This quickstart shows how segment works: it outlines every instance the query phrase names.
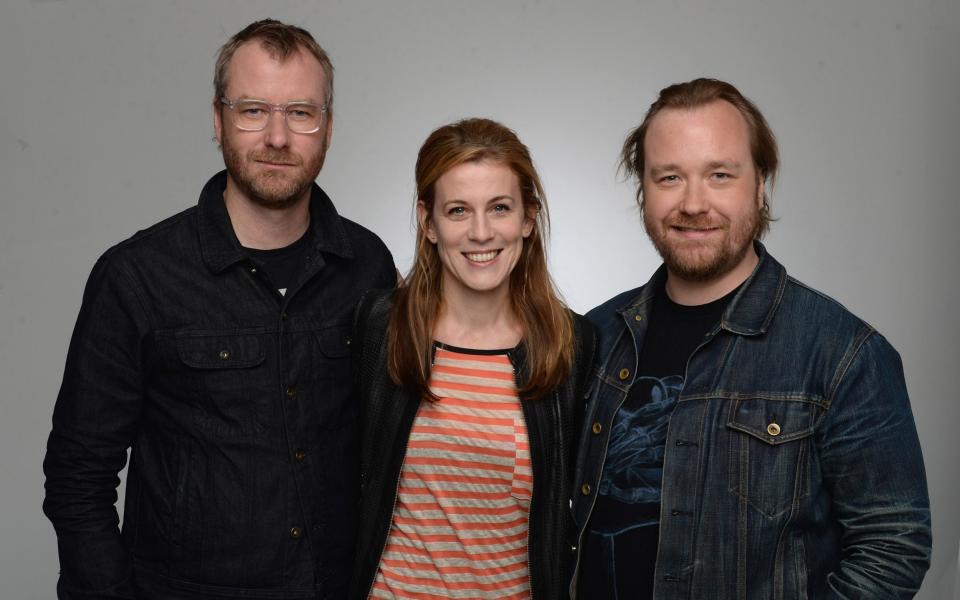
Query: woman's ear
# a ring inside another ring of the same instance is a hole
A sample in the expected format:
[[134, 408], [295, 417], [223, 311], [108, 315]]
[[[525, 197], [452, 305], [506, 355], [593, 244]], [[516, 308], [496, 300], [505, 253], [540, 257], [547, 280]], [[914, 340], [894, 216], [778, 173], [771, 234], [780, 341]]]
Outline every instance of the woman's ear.
[[431, 243], [436, 244], [437, 242], [437, 236], [433, 226], [433, 222], [429, 215], [425, 202], [418, 199], [416, 207], [418, 223], [422, 231], [424, 231], [427, 238]]

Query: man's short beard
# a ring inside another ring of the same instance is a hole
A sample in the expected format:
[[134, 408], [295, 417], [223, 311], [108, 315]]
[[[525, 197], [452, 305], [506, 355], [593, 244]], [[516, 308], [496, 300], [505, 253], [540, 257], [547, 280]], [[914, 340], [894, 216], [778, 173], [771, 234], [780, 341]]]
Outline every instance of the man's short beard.
[[695, 241], [674, 243], [668, 240], [667, 235], [669, 228], [665, 223], [658, 224], [663, 229], [660, 235], [652, 226], [645, 211], [643, 215], [645, 230], [670, 272], [681, 279], [693, 282], [707, 282], [723, 276], [741, 263], [747, 253], [752, 247], [753, 240], [758, 239], [761, 229], [760, 210], [753, 210], [748, 219], [735, 224], [728, 220], [724, 223], [726, 235], [719, 247], [714, 244], [699, 244]]
[[[225, 166], [233, 181], [250, 201], [262, 207], [277, 210], [286, 209], [296, 204], [311, 187], [323, 164], [325, 156], [325, 149], [317, 155], [306, 161], [289, 150], [263, 150], [256, 152], [250, 150], [245, 157], [231, 143], [229, 135], [224, 135], [222, 141], [222, 149]], [[268, 172], [255, 175], [251, 173], [250, 165], [257, 160], [271, 161], [294, 164], [297, 172], [286, 175], [276, 172]]]

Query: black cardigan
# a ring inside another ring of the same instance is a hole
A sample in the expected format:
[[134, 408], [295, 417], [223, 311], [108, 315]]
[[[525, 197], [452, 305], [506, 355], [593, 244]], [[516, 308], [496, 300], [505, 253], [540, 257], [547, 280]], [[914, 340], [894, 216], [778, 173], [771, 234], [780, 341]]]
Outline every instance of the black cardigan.
[[[386, 335], [393, 290], [369, 294], [361, 301], [357, 311], [353, 344], [361, 415], [361, 498], [356, 560], [354, 564], [350, 598], [366, 599], [371, 588], [389, 532], [406, 445], [421, 399], [395, 385], [388, 376]], [[528, 554], [532, 598], [548, 600], [567, 596], [572, 564], [572, 522], [569, 504], [576, 446], [595, 349], [594, 329], [583, 317], [574, 313], [575, 345], [572, 375], [546, 397], [533, 400], [521, 400], [522, 411], [527, 425], [533, 473], [533, 492], [529, 515]], [[522, 344], [509, 354], [521, 387], [525, 374], [525, 354]]]

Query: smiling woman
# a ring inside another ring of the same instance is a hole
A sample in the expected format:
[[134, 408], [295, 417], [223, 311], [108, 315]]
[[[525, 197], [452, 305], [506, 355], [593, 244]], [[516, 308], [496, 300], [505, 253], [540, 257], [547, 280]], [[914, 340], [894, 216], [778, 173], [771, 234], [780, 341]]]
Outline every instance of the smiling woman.
[[[418, 230], [415, 261], [406, 289], [398, 293], [391, 317], [389, 369], [392, 380], [429, 395], [427, 383], [434, 339], [490, 348], [512, 346], [523, 339], [528, 347], [529, 377], [522, 392], [537, 397], [558, 384], [568, 374], [572, 348], [571, 316], [559, 297], [547, 268], [545, 240], [550, 222], [544, 192], [528, 150], [512, 130], [488, 119], [469, 119], [436, 129], [422, 145], [416, 166]], [[463, 253], [498, 253], [489, 261], [470, 260]], [[487, 326], [474, 328], [482, 312]]]
[[[525, 209], [517, 175], [506, 164], [484, 160], [459, 164], [437, 179], [433, 210], [428, 212], [424, 202], [418, 202], [418, 217], [429, 241], [435, 245], [443, 267], [442, 280], [443, 297], [451, 308], [478, 303], [491, 309], [509, 301], [509, 276], [521, 256], [524, 240], [530, 236], [535, 222], [535, 207], [529, 212]], [[499, 347], [515, 344], [520, 334], [519, 328], [511, 324], [503, 332], [508, 339], [500, 340], [487, 337], [476, 342]], [[442, 332], [437, 336], [458, 335], [452, 331], [446, 335]], [[442, 325], [454, 325], [447, 319]], [[497, 311], [507, 316], [510, 311]]]
[[527, 149], [511, 130], [491, 120], [470, 119], [436, 129], [421, 147], [416, 167], [418, 231], [415, 264], [404, 288], [363, 301], [358, 312], [357, 330], [363, 422], [361, 526], [352, 597], [398, 598], [435, 597], [555, 598], [564, 595], [569, 576], [569, 505], [574, 439], [594, 345], [591, 327], [562, 304], [547, 270], [544, 239], [548, 216], [542, 187]]

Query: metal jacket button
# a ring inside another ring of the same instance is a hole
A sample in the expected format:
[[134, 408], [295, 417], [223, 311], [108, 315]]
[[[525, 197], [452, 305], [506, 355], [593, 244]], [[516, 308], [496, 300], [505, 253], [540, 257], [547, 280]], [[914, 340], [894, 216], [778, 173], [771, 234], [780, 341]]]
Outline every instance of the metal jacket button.
[[774, 422], [767, 425], [767, 433], [772, 436], [777, 436], [781, 433], [781, 429], [780, 425]]
[[602, 430], [602, 426], [600, 422], [594, 422], [591, 429], [593, 434], [600, 434]]
[[629, 369], [625, 368], [622, 368], [619, 372], [619, 377], [622, 381], [623, 380], [627, 379], [629, 377], [630, 373]]
[[302, 536], [302, 532], [300, 528], [295, 526], [290, 529], [289, 535], [290, 534], [291, 539], [298, 539]]
[[296, 395], [296, 391], [295, 387], [291, 386], [288, 386], [285, 391], [285, 392], [287, 396], [292, 398]]
[[224, 349], [219, 352], [219, 358], [222, 360], [228, 360], [231, 356], [230, 350]]
[[296, 461], [301, 462], [305, 459], [306, 455], [305, 451], [301, 449], [302, 450], [296, 450], [294, 454]]
[[581, 485], [581, 493], [586, 496], [590, 494], [591, 490], [591, 486], [589, 484], [585, 483]]

